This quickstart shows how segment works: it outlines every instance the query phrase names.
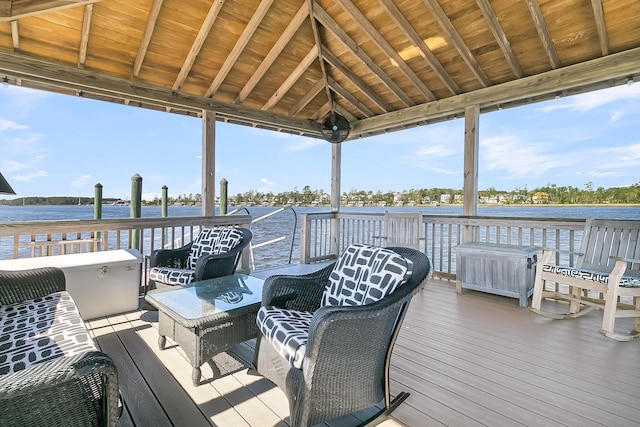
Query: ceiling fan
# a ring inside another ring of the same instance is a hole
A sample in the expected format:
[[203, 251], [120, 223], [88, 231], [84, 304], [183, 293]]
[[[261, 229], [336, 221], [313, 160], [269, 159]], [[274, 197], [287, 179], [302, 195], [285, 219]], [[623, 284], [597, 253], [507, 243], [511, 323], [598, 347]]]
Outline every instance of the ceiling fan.
[[331, 143], [340, 143], [348, 137], [350, 130], [350, 125], [346, 118], [337, 113], [333, 112], [324, 119], [321, 128], [322, 137]]

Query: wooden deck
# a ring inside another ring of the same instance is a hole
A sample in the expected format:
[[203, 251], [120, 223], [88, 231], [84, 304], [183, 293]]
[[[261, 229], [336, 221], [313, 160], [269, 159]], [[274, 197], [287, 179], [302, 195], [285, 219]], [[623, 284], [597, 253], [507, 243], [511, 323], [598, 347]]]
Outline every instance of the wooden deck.
[[[407, 391], [412, 394], [383, 426], [388, 427], [405, 426], [560, 426], [640, 426], [640, 341], [620, 343], [598, 335], [602, 312], [595, 312], [578, 319], [560, 321], [544, 318], [518, 306], [518, 300], [471, 291], [456, 296], [454, 282], [433, 279], [413, 300], [394, 351], [392, 371], [392, 392]], [[252, 355], [253, 342], [245, 343], [217, 357], [201, 369], [205, 379], [198, 388], [191, 385], [191, 368], [180, 348], [173, 345], [160, 352], [157, 346], [157, 313], [143, 310], [87, 322], [101, 348], [112, 356], [118, 365], [125, 410], [120, 426], [288, 426], [288, 405], [284, 394], [265, 379], [247, 374], [246, 367]], [[329, 424], [337, 427], [357, 424], [357, 418], [347, 417]], [[631, 319], [617, 321], [621, 327], [631, 327]]]

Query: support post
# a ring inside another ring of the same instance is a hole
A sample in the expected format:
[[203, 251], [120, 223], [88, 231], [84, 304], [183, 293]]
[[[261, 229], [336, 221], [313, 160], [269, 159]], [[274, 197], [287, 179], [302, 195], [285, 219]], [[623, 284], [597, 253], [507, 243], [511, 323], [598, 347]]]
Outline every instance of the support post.
[[202, 138], [202, 212], [203, 216], [215, 216], [215, 116], [215, 111], [203, 110], [202, 115], [202, 123], [203, 127]]
[[[94, 219], [102, 219], [102, 208], [103, 198], [102, 193], [103, 187], [100, 183], [96, 183], [94, 190]], [[92, 250], [101, 250], [101, 231], [96, 231], [93, 236], [94, 242], [92, 246]]]
[[[162, 188], [161, 201], [161, 217], [168, 217], [168, 188], [165, 184]], [[169, 237], [169, 232], [167, 228], [165, 228], [163, 234], [162, 247], [164, 247]]]
[[[477, 216], [478, 184], [478, 163], [479, 141], [479, 114], [480, 110], [479, 105], [465, 107], [464, 157], [463, 202], [463, 216]], [[463, 233], [463, 242], [471, 242], [477, 240], [477, 230], [474, 230], [472, 226], [465, 226]]]
[[219, 215], [225, 215], [227, 214], [228, 202], [228, 182], [224, 177], [220, 182], [220, 196], [219, 211]]
[[341, 143], [336, 144], [331, 144], [332, 150], [332, 160], [331, 191], [331, 213], [336, 216], [331, 219], [330, 224], [330, 253], [332, 254], [339, 255], [339, 247], [338, 243], [340, 238], [339, 233], [339, 219], [337, 216], [340, 210], [341, 182]]
[[[141, 218], [141, 205], [142, 183], [142, 178], [138, 173], [132, 177], [131, 191], [130, 210], [130, 218]], [[140, 230], [138, 229], [131, 230], [131, 235], [129, 247], [135, 249], [141, 250], [140, 243]]]

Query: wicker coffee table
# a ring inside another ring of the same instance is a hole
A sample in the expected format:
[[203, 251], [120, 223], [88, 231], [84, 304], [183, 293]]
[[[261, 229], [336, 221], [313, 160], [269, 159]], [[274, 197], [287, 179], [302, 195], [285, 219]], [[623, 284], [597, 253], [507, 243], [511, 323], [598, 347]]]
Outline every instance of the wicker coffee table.
[[263, 280], [247, 275], [233, 275], [193, 283], [176, 289], [150, 291], [146, 297], [147, 302], [158, 308], [159, 316], [159, 335], [158, 344], [160, 349], [164, 349], [167, 337], [171, 338], [185, 351], [193, 367], [192, 378], [194, 386], [199, 385], [201, 373], [200, 367], [218, 353], [225, 351], [235, 345], [253, 338], [257, 337], [256, 315], [261, 303]]

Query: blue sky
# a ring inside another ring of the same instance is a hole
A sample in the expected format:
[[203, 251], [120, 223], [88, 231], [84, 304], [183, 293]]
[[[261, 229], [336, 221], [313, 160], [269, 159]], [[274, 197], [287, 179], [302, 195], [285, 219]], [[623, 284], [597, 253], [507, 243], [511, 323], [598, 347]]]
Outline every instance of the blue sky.
[[[201, 119], [10, 86], [0, 89], [0, 171], [16, 191], [18, 196], [93, 196], [95, 183], [102, 183], [104, 197], [130, 198], [131, 176], [138, 174], [143, 177], [143, 196], [148, 200], [159, 194], [163, 185], [168, 185], [170, 196], [201, 193]], [[532, 189], [549, 183], [582, 188], [590, 181], [595, 188], [631, 185], [640, 182], [640, 83], [480, 115], [479, 187], [510, 191], [516, 188]], [[396, 191], [414, 188], [463, 188], [463, 118], [453, 121], [342, 143], [342, 190]], [[331, 146], [324, 141], [217, 122], [216, 127], [216, 185], [223, 177], [229, 181], [229, 195], [252, 190], [278, 193], [309, 185], [312, 189], [330, 191]]]

